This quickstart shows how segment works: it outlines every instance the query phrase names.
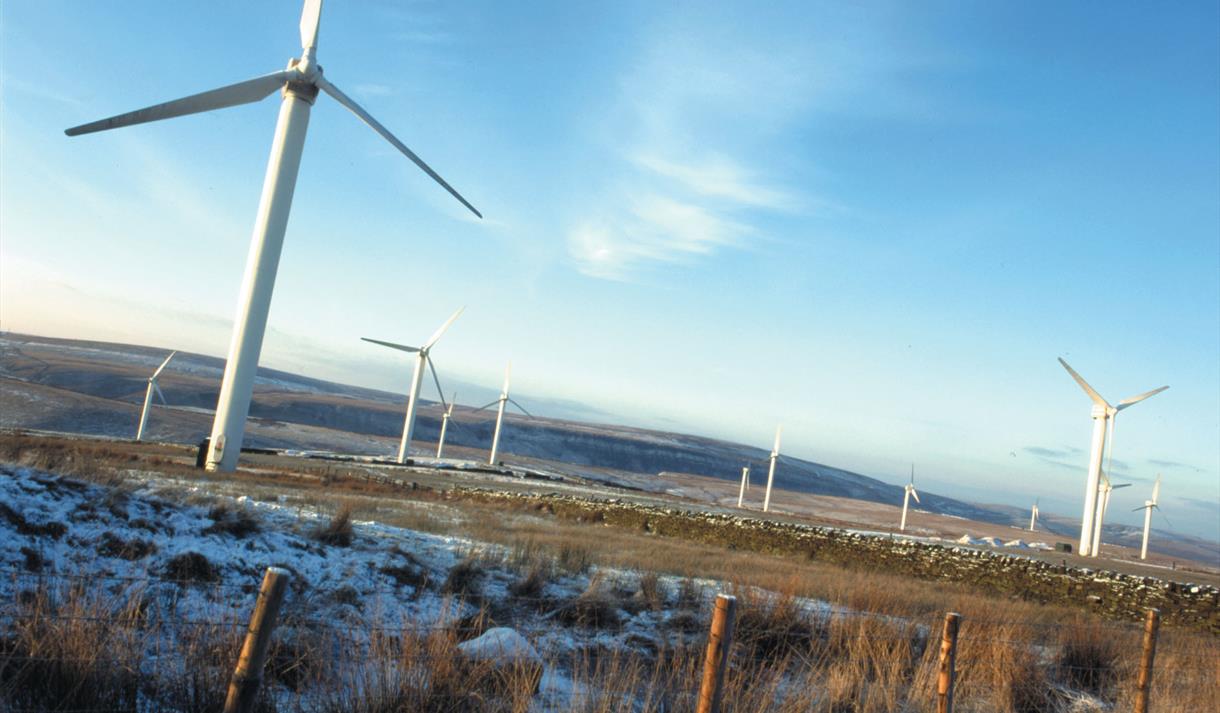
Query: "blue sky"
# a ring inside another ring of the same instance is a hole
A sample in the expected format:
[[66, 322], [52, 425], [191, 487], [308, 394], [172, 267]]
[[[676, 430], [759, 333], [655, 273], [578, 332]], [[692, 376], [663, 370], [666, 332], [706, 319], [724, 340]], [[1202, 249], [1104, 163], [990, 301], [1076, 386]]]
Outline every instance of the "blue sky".
[[[418, 343], [460, 304], [469, 307], [434, 353], [443, 374], [494, 387], [510, 357], [519, 393], [581, 401], [617, 421], [725, 437], [766, 447], [778, 421], [789, 453], [898, 482], [914, 460], [925, 488], [951, 495], [1078, 514], [1090, 429], [1089, 402], [1054, 360], [1063, 355], [1112, 401], [1167, 383], [1172, 389], [1124, 413], [1117, 427], [1116, 475], [1136, 486], [1115, 492], [1114, 520], [1133, 523], [1156, 471], [1165, 473], [1164, 503], [1176, 528], [1220, 541], [1220, 35], [1216, 3], [1177, 3], [1169, 10], [1138, 3], [745, 3], [330, 3], [323, 12], [319, 56], [326, 74], [428, 161], [488, 216], [480, 223], [345, 110], [323, 96], [314, 108], [263, 355], [263, 364], [391, 390], [405, 389], [408, 365], [358, 337]], [[278, 101], [72, 139], [65, 127], [279, 69], [298, 52], [299, 3], [17, 2], [1, 5], [0, 328], [129, 341], [224, 355]]]

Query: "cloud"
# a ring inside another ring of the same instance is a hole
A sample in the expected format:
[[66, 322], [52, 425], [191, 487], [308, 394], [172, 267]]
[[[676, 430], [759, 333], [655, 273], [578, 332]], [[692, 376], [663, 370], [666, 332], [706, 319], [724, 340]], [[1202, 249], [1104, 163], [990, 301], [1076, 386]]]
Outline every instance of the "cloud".
[[759, 183], [749, 171], [727, 157], [713, 154], [692, 163], [684, 163], [648, 154], [640, 154], [632, 158], [634, 164], [655, 174], [673, 180], [682, 187], [698, 195], [723, 199], [738, 205], [781, 210], [791, 209], [796, 205], [796, 199], [786, 191]]
[[1042, 458], [1062, 458], [1083, 453], [1082, 449], [1074, 447], [1054, 448], [1049, 448], [1037, 446], [1027, 446], [1022, 449], [1023, 451]]
[[709, 255], [721, 247], [740, 244], [752, 231], [750, 227], [719, 216], [702, 206], [673, 199], [665, 195], [645, 194], [626, 199], [627, 207], [613, 218], [581, 224], [571, 231], [568, 242], [569, 252], [583, 274], [601, 279], [626, 280], [631, 274], [650, 263], [681, 264], [699, 256]]
[[1202, 472], [1201, 468], [1185, 463], [1170, 460], [1154, 459], [1148, 459], [1147, 462], [1151, 465], [1168, 469], [1175, 469], [1190, 470], [1196, 472]]
[[395, 92], [390, 86], [377, 83], [358, 83], [353, 88], [353, 92], [359, 96], [372, 97], [387, 96], [391, 95]]

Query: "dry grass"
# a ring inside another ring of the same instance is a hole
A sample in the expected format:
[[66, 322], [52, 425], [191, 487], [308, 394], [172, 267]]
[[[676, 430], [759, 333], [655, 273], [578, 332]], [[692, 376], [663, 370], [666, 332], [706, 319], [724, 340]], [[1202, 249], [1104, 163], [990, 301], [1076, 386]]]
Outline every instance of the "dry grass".
[[[419, 507], [392, 508], [406, 496], [430, 508], [445, 496], [432, 490], [404, 491], [380, 483], [346, 479], [334, 470], [320, 474], [265, 471], [234, 476], [252, 485], [292, 490], [325, 502], [339, 494], [392, 525], [398, 517], [424, 529], [507, 546], [506, 563], [521, 575], [513, 587], [520, 599], [536, 599], [553, 577], [610, 567], [643, 572], [634, 592], [625, 598], [595, 573], [586, 591], [560, 608], [570, 625], [610, 627], [622, 607], [669, 611], [671, 641], [659, 650], [641, 653], [595, 650], [548, 662], [578, 683], [566, 709], [591, 712], [620, 711], [629, 698], [641, 712], [693, 711], [702, 658], [702, 635], [708, 622], [704, 593], [689, 578], [668, 593], [658, 574], [725, 580], [740, 597], [738, 637], [726, 686], [727, 711], [924, 712], [933, 710], [938, 636], [942, 614], [949, 609], [963, 614], [958, 656], [958, 710], [1009, 713], [1069, 711], [1072, 689], [1090, 693], [1106, 708], [1130, 709], [1139, 650], [1138, 629], [1083, 616], [1077, 611], [998, 596], [960, 584], [940, 584], [787, 557], [764, 555], [608, 527], [600, 523], [559, 520], [534, 506], [498, 505], [452, 499], [442, 503], [460, 517], [435, 517]], [[537, 683], [537, 669], [497, 671], [465, 661], [456, 648], [459, 640], [482, 630], [477, 623], [442, 630], [388, 635], [360, 645], [303, 627], [283, 629], [269, 680], [290, 690], [324, 690], [321, 710], [524, 711]], [[0, 604], [3, 612], [39, 613], [31, 622], [7, 616], [0, 642], [0, 708], [61, 704], [14, 697], [62, 693], [71, 708], [124, 709], [131, 672], [140, 670], [140, 647], [152, 631], [131, 602], [100, 602], [91, 591], [58, 598], [36, 591], [14, 602]], [[1164, 629], [1153, 684], [1154, 706], [1163, 713], [1210, 710], [1220, 698], [1220, 640], [1188, 631]], [[178, 660], [197, 681], [173, 688], [177, 709], [206, 711], [208, 681], [224, 681], [236, 644], [222, 628], [187, 637], [165, 660]], [[133, 466], [123, 451], [88, 444], [47, 455], [11, 439], [0, 439], [0, 459], [56, 470], [107, 479]], [[478, 598], [481, 556], [473, 554], [454, 567], [442, 588], [458, 597]], [[805, 597], [823, 600], [856, 612], [850, 616], [817, 616], [802, 609]], [[206, 579], [207, 566], [183, 560], [170, 578]], [[408, 559], [388, 565], [402, 570], [404, 583], [421, 586], [418, 567]], [[70, 624], [53, 617], [84, 610], [107, 625]], [[338, 661], [361, 660], [365, 665], [341, 675]], [[331, 480], [325, 495], [317, 496], [323, 474]], [[164, 457], [170, 472], [179, 467], [177, 456]], [[26, 692], [37, 681], [55, 682]]]
[[325, 545], [344, 547], [349, 547], [353, 541], [354, 533], [352, 520], [353, 514], [353, 505], [346, 501], [341, 503], [326, 525], [318, 529], [314, 534], [314, 538]]

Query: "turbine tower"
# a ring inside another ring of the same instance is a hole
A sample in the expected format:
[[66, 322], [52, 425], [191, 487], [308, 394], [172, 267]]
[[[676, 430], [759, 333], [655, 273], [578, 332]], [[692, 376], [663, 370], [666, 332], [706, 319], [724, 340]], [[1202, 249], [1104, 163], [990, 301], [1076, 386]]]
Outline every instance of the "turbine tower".
[[737, 504], [739, 508], [743, 507], [743, 501], [746, 490], [748, 490], [750, 467], [745, 465], [742, 469], [742, 473], [739, 491], [739, 496]]
[[137, 441], [143, 440], [153, 396], [154, 392], [163, 404], [168, 404], [157, 383], [158, 377], [176, 354], [175, 350], [165, 359], [148, 380], [148, 384], [146, 389], [146, 393], [135, 439]]
[[452, 417], [453, 410], [456, 402], [456, 391], [452, 396], [448, 405], [445, 409], [442, 416], [442, 422], [438, 441], [436, 457], [439, 461], [442, 457], [443, 450], [448, 423]]
[[511, 361], [506, 368], [504, 384], [499, 398], [483, 406], [479, 410], [498, 404], [496, 423], [489, 458], [488, 465], [495, 465], [503, 419], [507, 403], [511, 403], [524, 413], [528, 417], [532, 418], [532, 414], [509, 396], [509, 391], [511, 368]]
[[1031, 515], [1029, 527], [1029, 531], [1034, 532], [1039, 514], [1038, 498], [1035, 503], [1032, 507], [1031, 511]]
[[1102, 540], [1102, 528], [1105, 515], [1107, 511], [1112, 491], [1118, 489], [1131, 486], [1131, 483], [1113, 485], [1107, 475], [1103, 474], [1103, 481], [1100, 487], [1098, 498], [1099, 498], [1099, 509], [1096, 517], [1093, 538], [1094, 546], [1091, 552], [1091, 556], [1096, 557], [1100, 551]]
[[777, 429], [773, 449], [769, 457], [769, 467], [767, 483], [764, 500], [763, 512], [768, 512], [771, 497], [774, 474], [775, 474], [776, 463], [780, 453], [780, 442], [782, 425], [776, 427]]
[[362, 337], [364, 341], [417, 355], [407, 403], [403, 432], [397, 456], [397, 463], [404, 463], [409, 455], [409, 448], [413, 433], [416, 409], [425, 366], [430, 370], [434, 379], [443, 407], [448, 408], [444, 401], [442, 389], [430, 354], [430, 350], [450, 326], [460, 315], [465, 308], [461, 307], [419, 348]]
[[1158, 473], [1154, 486], [1151, 499], [1146, 501], [1144, 505], [1132, 511], [1145, 510], [1142, 542], [1140, 559], [1145, 561], [1147, 553], [1151, 522], [1152, 509], [1160, 510], [1158, 503], [1159, 492], [1161, 481], [1161, 475]]
[[206, 464], [208, 471], [231, 471], [236, 469], [268, 316], [271, 298], [312, 106], [320, 91], [332, 97], [383, 137], [479, 218], [481, 214], [420, 158], [361, 107], [324, 77], [316, 56], [322, 0], [305, 0], [299, 29], [303, 52], [300, 58], [291, 60], [286, 69], [245, 81], [67, 129], [65, 134], [73, 136], [257, 102], [280, 89], [282, 98], [241, 289], [233, 331], [210, 438]]
[[905, 531], [905, 526], [907, 517], [909, 501], [912, 496], [918, 504], [920, 501], [914, 485], [914, 466], [912, 462], [909, 483], [904, 486], [904, 495], [903, 506], [900, 524], [900, 531]]
[[1091, 413], [1094, 424], [1087, 478], [1081, 528], [1079, 554], [1087, 556], [1093, 553], [1094, 549], [1093, 535], [1102, 473], [1102, 457], [1105, 452], [1107, 424], [1120, 411], [1169, 388], [1164, 386], [1124, 400], [1115, 406], [1110, 406], [1064, 359], [1058, 358], [1061, 364], [1081, 387], [1093, 402]]

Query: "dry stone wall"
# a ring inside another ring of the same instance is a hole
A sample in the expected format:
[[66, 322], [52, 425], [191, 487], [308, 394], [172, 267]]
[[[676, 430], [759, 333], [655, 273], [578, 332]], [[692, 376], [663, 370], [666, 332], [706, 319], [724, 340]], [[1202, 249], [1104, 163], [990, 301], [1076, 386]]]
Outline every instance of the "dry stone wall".
[[911, 540], [725, 514], [647, 506], [615, 500], [601, 501], [562, 495], [526, 495], [463, 489], [460, 494], [477, 499], [535, 501], [535, 506], [562, 518], [593, 522], [743, 550], [808, 558], [853, 568], [903, 574], [922, 579], [965, 583], [987, 591], [1017, 596], [1034, 601], [1087, 607], [1105, 617], [1125, 621], [1141, 621], [1148, 608], [1159, 608], [1165, 623], [1204, 630], [1220, 636], [1220, 590], [1215, 587], [1078, 567], [992, 551]]

